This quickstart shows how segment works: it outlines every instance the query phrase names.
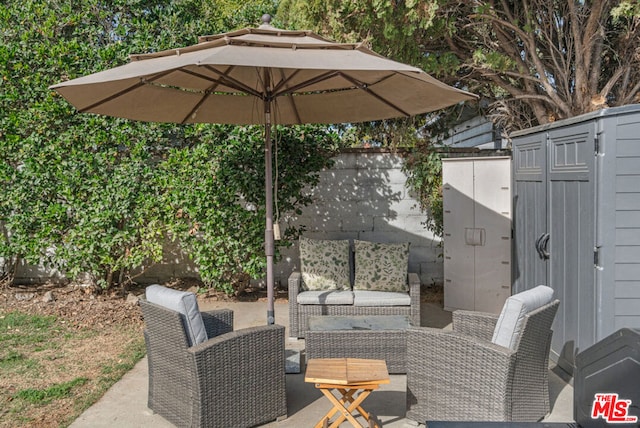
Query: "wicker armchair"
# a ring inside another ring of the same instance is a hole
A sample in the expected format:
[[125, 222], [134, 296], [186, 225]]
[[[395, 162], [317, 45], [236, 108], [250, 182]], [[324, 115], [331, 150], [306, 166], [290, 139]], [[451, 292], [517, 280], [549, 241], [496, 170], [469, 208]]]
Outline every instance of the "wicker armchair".
[[491, 342], [498, 319], [497, 315], [457, 310], [453, 314], [453, 332], [427, 328], [409, 328], [407, 337], [407, 418], [422, 423], [429, 421], [539, 421], [549, 412], [548, 361], [552, 332], [551, 328], [559, 303], [555, 300], [524, 315], [519, 336], [511, 347], [505, 347]]
[[177, 426], [194, 427], [247, 427], [286, 417], [284, 327], [276, 325], [256, 327], [233, 331], [233, 311], [223, 310], [200, 313], [209, 339], [192, 347], [185, 331], [185, 320], [181, 313], [141, 299], [140, 303], [145, 321], [145, 336], [149, 368], [149, 384], [148, 407]]

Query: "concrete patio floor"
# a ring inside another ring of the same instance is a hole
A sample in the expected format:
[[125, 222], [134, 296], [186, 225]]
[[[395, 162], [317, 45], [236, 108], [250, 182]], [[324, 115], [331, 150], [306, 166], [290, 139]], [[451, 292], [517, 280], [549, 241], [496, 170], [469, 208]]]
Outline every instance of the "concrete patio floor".
[[[147, 407], [148, 378], [147, 371], [147, 360], [145, 357], [95, 404], [84, 412], [70, 427], [75, 428], [97, 428], [104, 427], [137, 428], [148, 427], [161, 428], [174, 426], [161, 417], [151, 412]], [[313, 427], [332, 406], [313, 385], [304, 382], [304, 367], [300, 374], [286, 374], [286, 381], [288, 418], [284, 420], [263, 425], [267, 427]], [[372, 394], [364, 404], [365, 409], [376, 415], [385, 427], [404, 427], [416, 425], [405, 419], [405, 403], [406, 375], [391, 375], [391, 382]], [[550, 395], [552, 411], [545, 421], [552, 422], [573, 422], [573, 388], [559, 369], [551, 369], [550, 374]], [[266, 302], [209, 302], [201, 305], [201, 310], [228, 308], [234, 310], [234, 321], [235, 329], [263, 325], [266, 321]], [[446, 329], [451, 321], [451, 314], [435, 304], [423, 303], [421, 325]], [[275, 303], [276, 324], [288, 326], [288, 307], [286, 303]], [[287, 340], [285, 348], [303, 350], [304, 340]], [[348, 422], [341, 425], [348, 426]]]

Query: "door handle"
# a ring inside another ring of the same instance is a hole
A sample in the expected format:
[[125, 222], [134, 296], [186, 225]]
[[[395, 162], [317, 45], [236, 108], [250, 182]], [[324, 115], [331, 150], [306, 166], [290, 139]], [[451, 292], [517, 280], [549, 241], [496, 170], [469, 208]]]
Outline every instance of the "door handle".
[[535, 243], [535, 247], [540, 259], [545, 260], [549, 259], [550, 255], [547, 248], [548, 247], [548, 243], [550, 236], [548, 233], [543, 233], [536, 239]]
[[543, 260], [547, 260], [550, 258], [550, 254], [548, 251], [548, 244], [550, 237], [551, 236], [547, 233], [546, 233], [540, 243], [541, 252]]
[[543, 233], [537, 238], [534, 245], [539, 257], [539, 258], [543, 259], [543, 256], [541, 250], [540, 243], [543, 238], [545, 234]]

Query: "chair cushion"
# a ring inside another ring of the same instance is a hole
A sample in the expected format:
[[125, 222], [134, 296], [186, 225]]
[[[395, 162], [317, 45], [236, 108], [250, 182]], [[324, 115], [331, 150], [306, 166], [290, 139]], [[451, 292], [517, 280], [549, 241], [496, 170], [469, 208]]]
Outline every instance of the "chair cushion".
[[350, 250], [350, 245], [348, 240], [316, 240], [301, 237], [299, 241], [300, 260], [302, 279], [302, 290], [350, 290], [349, 254]]
[[355, 240], [355, 271], [354, 290], [386, 291], [391, 292], [408, 292], [407, 278], [409, 251], [409, 243], [377, 243]]
[[199, 310], [196, 297], [194, 293], [176, 290], [158, 285], [152, 285], [146, 288], [146, 300], [150, 302], [178, 312], [182, 315], [188, 339], [190, 340], [189, 346], [200, 344], [208, 339], [203, 320]]
[[553, 289], [546, 286], [540, 285], [532, 289], [513, 295], [506, 300], [496, 325], [492, 340], [495, 344], [515, 350], [523, 327], [524, 318], [528, 313], [545, 305], [551, 302], [553, 297]]
[[411, 299], [409, 294], [405, 292], [390, 292], [378, 291], [358, 290], [354, 290], [354, 306], [411, 306]]
[[315, 291], [305, 291], [298, 294], [297, 299], [297, 303], [303, 305], [352, 305], [354, 302], [353, 292], [349, 290], [319, 290]]

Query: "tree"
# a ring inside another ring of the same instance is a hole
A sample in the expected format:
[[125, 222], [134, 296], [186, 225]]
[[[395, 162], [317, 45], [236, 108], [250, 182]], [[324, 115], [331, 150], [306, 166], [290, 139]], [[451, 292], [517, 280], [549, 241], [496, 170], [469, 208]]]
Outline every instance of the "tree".
[[75, 278], [79, 273], [89, 273], [98, 285], [107, 286], [114, 282], [114, 274], [138, 264], [145, 259], [158, 259], [157, 224], [154, 218], [142, 219], [154, 190], [146, 186], [150, 173], [146, 162], [152, 154], [144, 149], [148, 139], [164, 138], [162, 128], [95, 116], [77, 114], [47, 87], [58, 79], [96, 71], [100, 63], [116, 63], [126, 58], [126, 53], [112, 26], [115, 17], [93, 0], [76, 2], [9, 2], [0, 12], [1, 43], [0, 54], [0, 75], [2, 79], [2, 95], [0, 99], [0, 180], [3, 190], [0, 196], [0, 257], [10, 262], [6, 269], [10, 275], [22, 258], [32, 264], [41, 263]]
[[634, 0], [611, 1], [542, 0], [490, 1], [440, 0], [402, 2], [391, 0], [321, 1], [283, 0], [278, 13], [282, 20], [293, 25], [298, 22], [312, 24], [335, 37], [347, 40], [367, 39], [378, 52], [421, 67], [434, 76], [454, 85], [462, 84], [490, 101], [489, 113], [508, 130], [520, 129], [578, 115], [606, 106], [617, 106], [637, 102], [640, 88], [640, 4]]
[[[640, 101], [640, 3], [636, 0], [483, 0], [349, 0], [281, 0], [277, 16], [284, 26], [310, 28], [337, 40], [348, 42], [366, 40], [376, 52], [421, 68], [442, 81], [478, 93], [484, 100], [473, 107], [508, 132], [571, 117], [607, 106], [618, 106]], [[359, 138], [365, 135], [380, 142], [398, 142], [415, 146], [405, 165], [409, 186], [417, 193], [423, 208], [432, 211], [426, 225], [438, 235], [441, 231], [440, 163], [434, 147], [458, 116], [454, 107], [434, 117], [413, 119], [413, 123], [407, 121], [369, 124], [351, 131]]]
[[[274, 1], [227, 1], [184, 0], [179, 2], [78, 0], [74, 2], [43, 0], [6, 1], [0, 11], [0, 187], [0, 263], [0, 274], [10, 274], [21, 260], [57, 269], [73, 280], [81, 273], [88, 273], [97, 285], [105, 288], [134, 279], [133, 274], [161, 259], [165, 239], [174, 239], [194, 260], [209, 284], [230, 290], [234, 275], [258, 277], [264, 264], [263, 235], [264, 219], [262, 185], [263, 150], [252, 151], [261, 128], [144, 123], [79, 113], [47, 87], [51, 84], [126, 63], [130, 54], [193, 44], [200, 36], [257, 24], [262, 13], [275, 11]], [[283, 214], [310, 202], [302, 190], [318, 181], [314, 172], [329, 164], [328, 154], [336, 145], [333, 135], [320, 127], [299, 127], [282, 136], [287, 150], [279, 151], [278, 204]], [[258, 207], [256, 212], [247, 211], [241, 203]], [[321, 147], [310, 144], [316, 139]]]

